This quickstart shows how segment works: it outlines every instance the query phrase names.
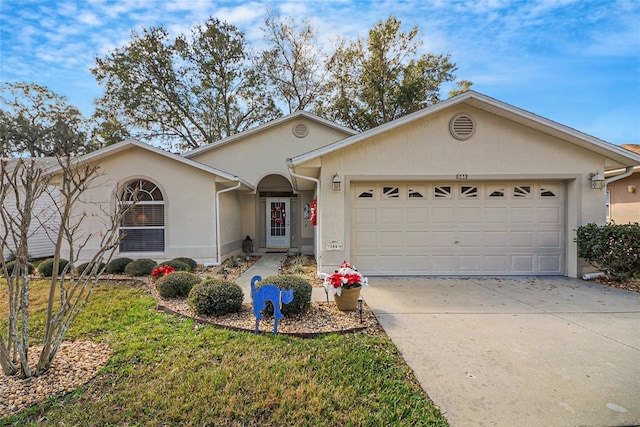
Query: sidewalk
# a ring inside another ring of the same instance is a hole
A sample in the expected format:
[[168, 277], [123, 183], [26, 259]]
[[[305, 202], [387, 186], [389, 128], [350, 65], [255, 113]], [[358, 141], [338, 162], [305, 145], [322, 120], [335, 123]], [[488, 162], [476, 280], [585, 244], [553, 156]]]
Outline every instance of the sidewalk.
[[[286, 259], [286, 254], [275, 253], [277, 254], [265, 254], [261, 256], [259, 260], [246, 270], [236, 281], [236, 282], [241, 288], [244, 294], [244, 303], [252, 303], [250, 283], [252, 278], [257, 275], [263, 278], [271, 276], [275, 276], [279, 274], [279, 269], [281, 265]], [[327, 301], [327, 297], [323, 287], [313, 287], [311, 300], [315, 302], [320, 302]]]

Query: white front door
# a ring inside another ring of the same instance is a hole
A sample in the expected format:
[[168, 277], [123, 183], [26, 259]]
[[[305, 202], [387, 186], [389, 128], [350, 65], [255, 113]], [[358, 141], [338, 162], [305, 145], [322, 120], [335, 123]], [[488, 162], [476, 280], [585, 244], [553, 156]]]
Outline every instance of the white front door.
[[289, 248], [290, 244], [290, 222], [289, 213], [290, 199], [286, 198], [268, 198], [266, 204], [266, 244], [268, 248]]

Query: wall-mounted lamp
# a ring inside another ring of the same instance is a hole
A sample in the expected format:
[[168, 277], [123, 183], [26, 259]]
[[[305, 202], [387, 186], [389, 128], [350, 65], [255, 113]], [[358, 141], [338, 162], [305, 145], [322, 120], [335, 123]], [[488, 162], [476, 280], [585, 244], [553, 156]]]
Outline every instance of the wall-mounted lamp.
[[605, 186], [605, 180], [604, 175], [599, 172], [594, 173], [596, 174], [591, 174], [590, 176], [591, 188], [594, 189], [603, 189]]
[[635, 193], [636, 189], [636, 187], [634, 186], [628, 186], [628, 192], [631, 193]]
[[336, 173], [333, 177], [332, 182], [332, 190], [335, 191], [340, 191], [341, 187], [341, 180], [340, 176]]

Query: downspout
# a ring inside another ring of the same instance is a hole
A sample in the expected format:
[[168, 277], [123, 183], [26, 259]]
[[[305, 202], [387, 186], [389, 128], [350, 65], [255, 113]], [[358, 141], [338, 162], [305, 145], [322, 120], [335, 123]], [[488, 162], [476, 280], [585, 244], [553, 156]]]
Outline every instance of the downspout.
[[624, 173], [605, 179], [605, 186], [612, 182], [625, 178], [629, 176], [633, 173], [634, 167], [635, 166], [631, 166], [626, 168]]
[[317, 201], [316, 214], [317, 222], [316, 255], [316, 269], [319, 273], [320, 269], [320, 263], [319, 263], [321, 244], [320, 246], [322, 233], [321, 232], [322, 228], [322, 224], [321, 217], [319, 214], [319, 210], [322, 205], [321, 198], [321, 184], [319, 179], [312, 177], [296, 174], [292, 169], [291, 164], [289, 164], [288, 169], [291, 176], [301, 179], [311, 181], [316, 183], [317, 187]]
[[227, 188], [216, 192], [216, 253], [216, 261], [212, 266], [220, 266], [222, 262], [221, 255], [221, 239], [220, 232], [221, 228], [220, 217], [220, 194], [231, 191], [236, 190], [241, 187], [241, 182], [237, 178], [237, 184], [233, 187]]

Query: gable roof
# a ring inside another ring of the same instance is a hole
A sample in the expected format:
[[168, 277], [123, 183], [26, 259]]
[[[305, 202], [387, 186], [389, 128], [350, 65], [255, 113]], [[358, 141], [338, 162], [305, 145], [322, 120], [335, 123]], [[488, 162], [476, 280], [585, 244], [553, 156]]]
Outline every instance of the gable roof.
[[288, 159], [287, 162], [290, 167], [297, 166], [383, 133], [400, 127], [459, 104], [466, 104], [529, 127], [603, 155], [624, 166], [632, 166], [640, 163], [640, 156], [620, 147], [545, 118], [474, 91], [468, 91], [395, 120], [320, 148]]
[[289, 121], [298, 120], [302, 118], [313, 121], [327, 127], [341, 131], [351, 135], [359, 133], [352, 129], [305, 111], [298, 111], [247, 130], [220, 140], [183, 153], [182, 156], [186, 158], [190, 158], [196, 155], [234, 142], [247, 137], [264, 131], [270, 128], [278, 126]]
[[[82, 156], [78, 158], [78, 162], [91, 162], [96, 161], [123, 151], [132, 147], [137, 147], [165, 157], [177, 162], [227, 180], [240, 183], [244, 186], [251, 190], [255, 189], [253, 185], [237, 176], [229, 173], [185, 158], [179, 155], [165, 151], [159, 148], [135, 139], [128, 139]], [[50, 173], [54, 173], [61, 168], [58, 164], [49, 170]]]

